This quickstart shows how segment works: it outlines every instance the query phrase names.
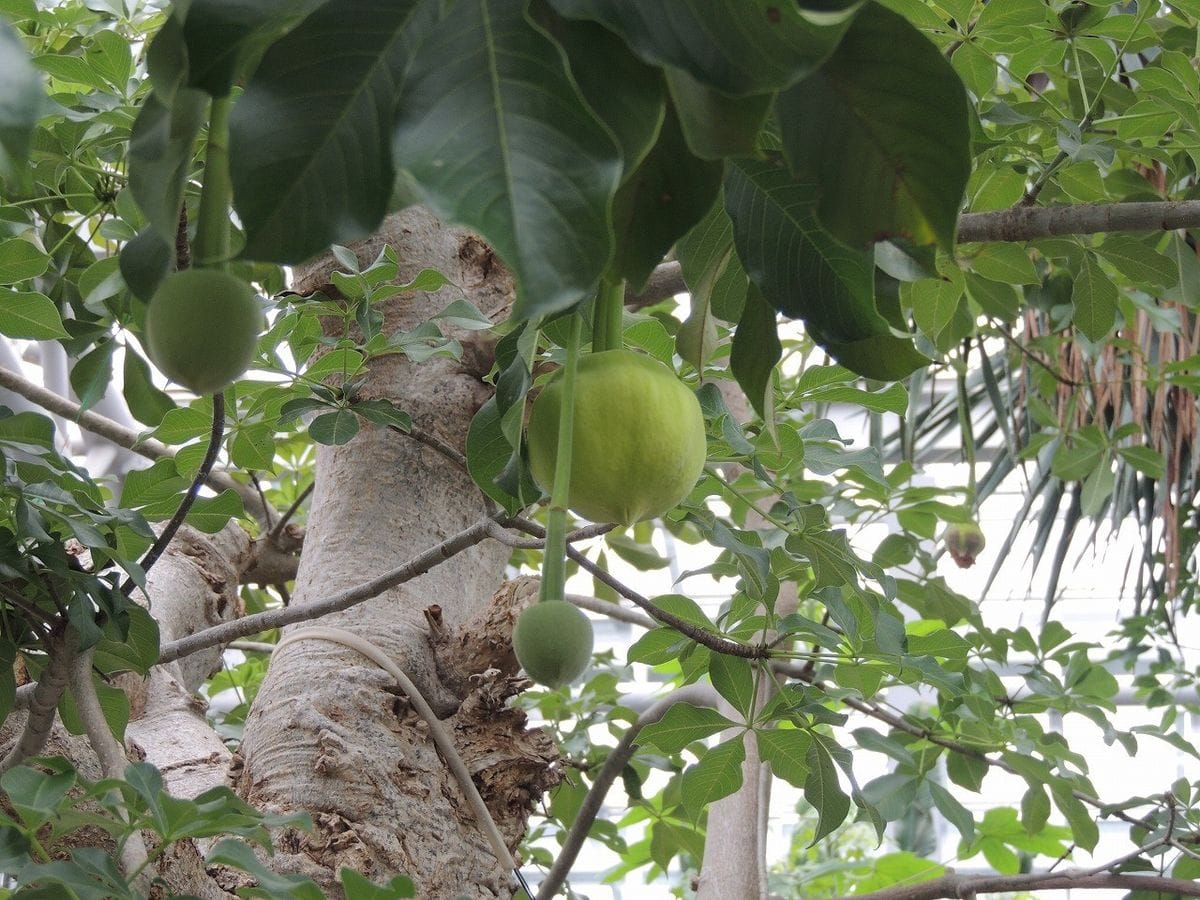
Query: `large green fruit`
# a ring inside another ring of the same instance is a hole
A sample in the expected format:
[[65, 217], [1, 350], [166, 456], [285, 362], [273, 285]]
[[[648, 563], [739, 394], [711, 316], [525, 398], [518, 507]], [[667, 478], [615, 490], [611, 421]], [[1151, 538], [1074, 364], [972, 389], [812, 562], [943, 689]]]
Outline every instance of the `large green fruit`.
[[[590, 521], [629, 524], [658, 516], [675, 507], [692, 490], [705, 464], [706, 438], [702, 413], [696, 396], [670, 369], [646, 355], [618, 349], [583, 355], [577, 369], [569, 506]], [[562, 382], [558, 376], [549, 382], [534, 403], [528, 427], [529, 456], [534, 479], [549, 493], [554, 479]]]
[[244, 373], [251, 362], [263, 324], [263, 316], [257, 297], [249, 284], [225, 272], [206, 269], [190, 269], [171, 274], [163, 281], [150, 302], [146, 318], [146, 344], [151, 358], [165, 375], [197, 394], [209, 394], [221, 391]]
[[525, 609], [519, 616], [513, 631], [513, 646], [518, 660], [528, 676], [534, 681], [554, 688], [572, 682], [585, 670], [590, 660], [593, 646], [593, 631], [591, 623], [584, 613], [568, 602], [560, 600], [547, 600]]

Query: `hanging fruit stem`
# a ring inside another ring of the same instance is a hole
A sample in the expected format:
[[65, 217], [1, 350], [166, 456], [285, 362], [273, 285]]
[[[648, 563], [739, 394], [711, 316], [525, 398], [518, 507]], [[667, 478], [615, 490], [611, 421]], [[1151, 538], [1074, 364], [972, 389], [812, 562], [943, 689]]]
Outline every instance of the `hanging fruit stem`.
[[566, 347], [566, 360], [562, 375], [562, 398], [559, 415], [555, 471], [548, 516], [542, 576], [539, 594], [540, 601], [565, 599], [566, 527], [572, 459], [572, 445], [576, 375], [582, 331], [582, 316], [576, 313], [572, 318], [570, 335]]
[[212, 99], [204, 174], [193, 254], [198, 266], [220, 269], [226, 269], [230, 256], [230, 226], [228, 212], [232, 196], [228, 149], [229, 119], [233, 99], [227, 96]]
[[613, 280], [606, 278], [601, 281], [595, 300], [593, 312], [593, 328], [592, 351], [597, 352], [621, 348], [623, 341], [623, 309], [625, 288], [624, 281], [619, 279]]

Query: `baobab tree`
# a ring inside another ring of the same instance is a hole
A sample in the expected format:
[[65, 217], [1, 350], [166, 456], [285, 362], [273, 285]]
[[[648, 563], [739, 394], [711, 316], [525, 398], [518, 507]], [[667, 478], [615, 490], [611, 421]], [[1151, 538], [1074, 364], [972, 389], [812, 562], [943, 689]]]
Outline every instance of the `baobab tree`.
[[[621, 873], [681, 868], [699, 898], [766, 896], [765, 820], [773, 780], [795, 785], [810, 808], [811, 844], [831, 848], [854, 821], [902, 850], [804, 882], [803, 892], [899, 898], [1090, 887], [1197, 896], [1195, 780], [1169, 774], [1151, 797], [1090, 781], [1088, 753], [1048, 728], [1044, 713], [1079, 716], [1134, 756], [1141, 740], [1196, 750], [1172, 728], [1195, 682], [1179, 633], [1194, 598], [1197, 260], [1195, 4], [976, 2], [621, 3], [617, 0], [178, 2], [166, 8], [129, 2], [0, 3], [0, 323], [4, 491], [2, 616], [3, 868], [29, 895], [518, 896], [522, 878], [555, 896], [589, 836], [621, 854]], [[997, 627], [937, 572], [944, 530], [960, 566], [977, 562], [977, 506], [1015, 469], [1024, 469], [1038, 545], [1059, 534], [1043, 616], [1035, 628]], [[1053, 608], [1072, 535], [1100, 519], [1135, 517], [1144, 541], [1110, 647], [1077, 641]], [[611, 561], [661, 569], [654, 529], [703, 546], [732, 599], [715, 615], [678, 591], [649, 597]], [[591, 637], [547, 626], [512, 645], [525, 613], [563, 602], [646, 629], [621, 661], [603, 655], [575, 686], [561, 685]], [[944, 818], [996, 874], [965, 877], [913, 852], [893, 824], [912, 814]], [[922, 448], [956, 431], [970, 475], [961, 489], [916, 484]], [[963, 803], [997, 769], [1024, 781], [1013, 809], [978, 819]], [[1129, 730], [1111, 721], [1118, 672], [1162, 722]], [[876, 417], [872, 447], [849, 447], [823, 411], [836, 403]], [[1128, 826], [1127, 850], [1065, 870], [1054, 860], [1095, 850], [1103, 821]], [[651, 701], [621, 696], [622, 664], [659, 666], [667, 682]], [[596, 818], [618, 777], [633, 810], [623, 827]], [[238, 710], [206, 716], [204, 687], [244, 691]], [[553, 425], [524, 427], [537, 395], [556, 398]], [[860, 526], [886, 520], [892, 532], [874, 549], [851, 540]], [[929, 705], [896, 711], [886, 692], [918, 686]], [[565, 594], [567, 574], [590, 575], [596, 596]], [[887, 775], [859, 783], [866, 755], [888, 759]], [[603, 352], [625, 361], [589, 383]], [[617, 381], [637, 369], [663, 391]], [[1023, 873], [1018, 853], [1050, 858]], [[611, 746], [584, 738], [607, 723]], [[232, 646], [246, 661], [219, 672]], [[949, 394], [923, 390], [949, 373]]]

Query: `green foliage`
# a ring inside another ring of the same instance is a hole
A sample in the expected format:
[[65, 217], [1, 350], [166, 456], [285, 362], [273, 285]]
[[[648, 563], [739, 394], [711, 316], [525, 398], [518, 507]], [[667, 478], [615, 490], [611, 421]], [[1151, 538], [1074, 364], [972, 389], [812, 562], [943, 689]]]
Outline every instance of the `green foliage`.
[[[226, 787], [214, 788], [188, 801], [164, 794], [160, 773], [148, 763], [131, 763], [121, 780], [86, 781], [61, 757], [12, 768], [0, 778], [11, 812], [0, 813], [0, 866], [12, 879], [8, 886], [12, 896], [56, 896], [78, 898], [125, 898], [139, 900], [147, 895], [131, 886], [116, 864], [116, 854], [102, 847], [72, 845], [84, 828], [100, 832], [117, 849], [139, 831], [155, 836], [149, 862], [171, 851], [173, 845], [182, 840], [231, 835], [216, 843], [206, 856], [206, 866], [221, 866], [251, 874], [259, 881], [245, 896], [268, 898], [320, 898], [325, 896], [309, 878], [273, 875], [257, 855], [272, 852], [268, 829], [311, 829], [307, 815], [265, 815], [249, 806]], [[398, 900], [415, 896], [412, 881], [400, 875], [378, 886], [349, 869], [339, 873], [348, 898], [359, 900]]]
[[[584, 547], [598, 598], [618, 599], [604, 574], [619, 563], [662, 576], [669, 568], [659, 537], [708, 547], [708, 562], [647, 602], [687, 630], [660, 624], [634, 639], [626, 663], [651, 668], [665, 689], [707, 681], [728, 706], [725, 712], [679, 703], [642, 731], [620, 778], [629, 804], [620, 822], [594, 821], [589, 834], [621, 857], [610, 878], [695, 871], [703, 855], [712, 804], [740, 788], [748, 747], [804, 798], [789, 857], [773, 874], [774, 889], [797, 896], [838, 896], [936, 877], [927, 835], [936, 816], [960, 835], [959, 857], [1008, 873], [1098, 845], [1100, 821], [1124, 822], [1136, 847], [1169, 832], [1191, 843], [1200, 827], [1195, 784], [1182, 779], [1145, 798], [1091, 780], [1087, 748], [1050, 729], [1048, 716], [1096, 728], [1105, 742], [1131, 755], [1148, 739], [1198, 755], [1174, 726], [1197, 677], [1180, 652], [1176, 621], [1196, 604], [1196, 328], [1200, 275], [1191, 231], [1095, 234], [1064, 226], [1000, 241], [978, 216], [1020, 205], [1034, 209], [1197, 197], [1198, 4], [895, 0], [883, 2], [411, 2], [192, 0], [163, 11], [135, 4], [0, 2], [0, 335], [12, 342], [58, 342], [81, 407], [96, 408], [116, 380], [135, 419], [176, 452], [113, 483], [66, 451], [75, 427], [33, 412], [0, 409], [0, 714], [16, 705], [17, 667], [37, 679], [65, 626], [94, 653], [101, 709], [117, 734], [131, 713], [109, 674], [148, 672], [159, 656], [158, 626], [128, 595], [158, 523], [173, 518], [208, 446], [213, 402], [164, 392], [144, 356], [148, 300], [184, 266], [209, 166], [211, 99], [232, 99], [233, 276], [272, 299], [251, 374], [228, 386], [222, 460], [280, 509], [299, 503], [312, 480], [314, 444], [347, 446], [371, 429], [414, 430], [410, 412], [363, 389], [374, 360], [464, 360], [468, 334], [495, 344], [492, 387], [466, 438], [466, 468], [487, 497], [514, 515], [538, 501], [523, 429], [530, 391], [561, 358], [570, 316], [585, 315], [600, 283], [638, 286], [673, 252], [692, 296], [686, 316], [669, 300], [624, 313], [620, 338], [699, 388], [708, 467], [660, 523], [625, 526]], [[301, 825], [260, 815], [226, 790], [185, 801], [164, 795], [157, 772], [135, 764], [122, 782], [86, 783], [59, 760], [5, 774], [0, 864], [27, 894], [137, 896], [107, 851], [56, 848], [85, 824], [119, 844], [139, 828], [155, 834], [154, 854], [185, 838], [225, 836], [208, 858], [257, 879], [247, 896], [320, 896], [313, 883], [274, 872], [264, 858], [267, 830]], [[1026, 520], [1036, 526], [1033, 566], [1056, 559], [1041, 626], [1000, 627], [938, 574], [937, 539], [975, 520], [979, 504], [1019, 467], [1030, 484], [1025, 511], [990, 551], [1001, 563]], [[546, 720], [573, 766], [531, 831], [530, 859], [546, 866], [611, 748], [637, 719], [617, 688], [626, 670], [603, 653], [580, 689], [530, 692], [520, 701]], [[509, 319], [495, 323], [433, 269], [399, 285], [401, 263], [387, 246], [368, 261], [341, 245], [371, 232], [387, 212], [418, 201], [481, 233], [517, 278]], [[1078, 640], [1053, 613], [1063, 555], [1080, 523], [1119, 525], [1135, 514], [1146, 536], [1136, 606], [1104, 644]], [[237, 702], [214, 717], [221, 736], [236, 745], [267, 664], [257, 653], [211, 678], [209, 696], [233, 690]], [[963, 489], [928, 488], [919, 478], [925, 448], [959, 443], [970, 473]], [[338, 266], [315, 294], [287, 294], [281, 263], [300, 263], [330, 247]], [[244, 515], [240, 492], [200, 496], [186, 521], [209, 533]], [[995, 783], [999, 769], [1021, 785], [1013, 807], [973, 814], [968, 797]], [[424, 321], [395, 326], [383, 304], [443, 292], [449, 301]], [[1124, 675], [1156, 720], [1122, 731], [1111, 719]], [[719, 578], [732, 597], [712, 616], [687, 596], [689, 575]], [[377, 887], [349, 870], [340, 876], [348, 897], [411, 897], [406, 878]], [[852, 446], [834, 420], [849, 407], [874, 422], [870, 444]], [[1130, 864], [1196, 872], [1161, 846]], [[888, 691], [919, 689], [924, 706], [894, 714]], [[250, 612], [278, 603], [275, 591], [245, 590]], [[59, 701], [63, 723], [80, 731], [76, 697]], [[513, 564], [537, 566], [536, 551], [517, 549]]]

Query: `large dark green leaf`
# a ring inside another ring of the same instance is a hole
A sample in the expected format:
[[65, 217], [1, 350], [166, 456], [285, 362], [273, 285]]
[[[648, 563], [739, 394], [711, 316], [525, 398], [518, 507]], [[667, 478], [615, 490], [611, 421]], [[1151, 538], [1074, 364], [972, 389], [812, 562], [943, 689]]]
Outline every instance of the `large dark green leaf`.
[[689, 147], [700, 158], [717, 160], [727, 156], [748, 155], [755, 149], [757, 138], [774, 100], [774, 94], [761, 94], [744, 97], [734, 97], [724, 94], [693, 78], [684, 70], [672, 68], [667, 70], [666, 77], [672, 100]]
[[536, 345], [537, 333], [536, 328], [520, 328], [503, 337], [497, 345], [496, 358], [499, 373], [496, 379], [496, 392], [473, 417], [467, 437], [466, 450], [468, 471], [481, 490], [513, 514], [536, 501], [541, 492], [532, 479], [521, 453], [526, 393], [531, 383], [530, 361]]
[[719, 192], [717, 201], [705, 216], [676, 246], [676, 255], [680, 263], [683, 277], [693, 297], [693, 305], [706, 304], [715, 316], [727, 322], [737, 322], [741, 316], [747, 293], [749, 281], [734, 247], [732, 224], [726, 211], [723, 194]]
[[403, 90], [392, 146], [396, 163], [411, 174], [421, 194], [439, 215], [479, 230], [516, 274], [521, 288], [513, 314], [520, 318], [562, 310], [591, 292], [612, 255], [608, 204], [620, 178], [620, 152], [611, 137], [583, 104], [555, 45], [522, 16], [521, 5], [503, 0], [457, 0], [416, 52]]
[[868, 377], [895, 381], [927, 362], [908, 339], [895, 336], [875, 306], [872, 257], [835, 240], [818, 223], [815, 212], [818, 190], [814, 184], [794, 179], [780, 161], [741, 160], [728, 164], [725, 185], [726, 209], [733, 223], [734, 237], [743, 265], [770, 304], [787, 316], [803, 319], [810, 335], [846, 367]]
[[[321, 4], [325, 0], [190, 0], [182, 26], [182, 38], [186, 49], [188, 68], [187, 83], [214, 96], [223, 96], [228, 94], [247, 62]], [[336, 41], [331, 41], [323, 50], [328, 53], [336, 49]], [[374, 4], [380, 11], [389, 4]]]
[[119, 255], [119, 266], [123, 280], [135, 296], [147, 302], [151, 299], [158, 286], [174, 266], [174, 245], [167, 242], [153, 226], [147, 226], [123, 246]]
[[384, 216], [394, 180], [389, 141], [397, 91], [412, 52], [412, 41], [424, 28], [426, 5], [414, 0], [332, 0], [271, 48], [234, 108], [230, 121], [231, 167], [236, 207], [246, 229], [245, 257], [284, 263], [300, 262], [331, 245], [361, 238], [376, 228]]
[[613, 270], [639, 290], [656, 266], [679, 238], [695, 225], [711, 207], [720, 187], [723, 170], [721, 163], [702, 160], [692, 155], [685, 144], [675, 112], [669, 110], [654, 148], [638, 168], [621, 187], [613, 203], [613, 220], [616, 248]]
[[154, 93], [149, 94], [132, 127], [129, 148], [130, 189], [141, 210], [157, 234], [168, 247], [174, 247], [185, 186], [193, 156], [195, 141], [206, 115], [208, 98], [200, 91], [184, 89], [176, 91], [169, 106]]
[[857, 3], [840, 4], [780, 3], [775, 0], [708, 0], [702, 4], [689, 0], [659, 0], [637, 4], [628, 0], [549, 0], [563, 16], [596, 20], [619, 34], [643, 60], [659, 66], [671, 65], [685, 70], [694, 78], [732, 96], [767, 93], [790, 85], [812, 71], [833, 50], [857, 8]]
[[536, 0], [530, 6], [530, 16], [565, 52], [572, 75], [583, 97], [597, 117], [609, 128], [621, 149], [626, 179], [634, 171], [654, 145], [666, 108], [666, 90], [660, 71], [639, 61], [621, 40], [609, 30], [593, 22], [561, 18], [544, 0]]
[[661, 720], [645, 727], [639, 738], [639, 743], [652, 745], [667, 753], [675, 753], [694, 742], [708, 737], [724, 729], [735, 727], [735, 723], [713, 709], [694, 706], [681, 702], [671, 706]]
[[837, 237], [855, 247], [895, 237], [920, 245], [939, 243], [950, 249], [971, 166], [968, 95], [954, 70], [934, 45], [900, 15], [871, 2], [859, 13], [834, 53], [818, 71], [780, 96], [777, 106], [785, 151], [793, 165], [816, 178], [822, 187], [819, 213], [822, 223]]
[[770, 394], [772, 373], [782, 354], [782, 347], [777, 334], [775, 310], [765, 301], [757, 287], [752, 286], [747, 294], [745, 306], [733, 338], [731, 351], [730, 368], [756, 412], [765, 418], [773, 399]]
[[149, 365], [128, 343], [125, 347], [123, 367], [123, 394], [132, 415], [140, 422], [152, 428], [157, 427], [168, 412], [177, 407], [172, 398], [154, 384]]
[[41, 115], [46, 101], [41, 75], [32, 64], [18, 36], [6, 22], [0, 20], [0, 175], [10, 179], [20, 172], [29, 152], [33, 129]]

